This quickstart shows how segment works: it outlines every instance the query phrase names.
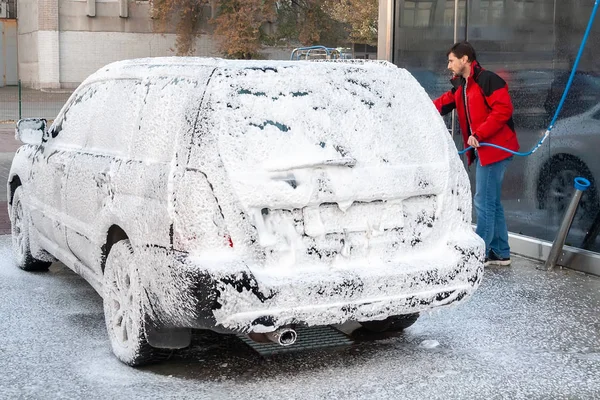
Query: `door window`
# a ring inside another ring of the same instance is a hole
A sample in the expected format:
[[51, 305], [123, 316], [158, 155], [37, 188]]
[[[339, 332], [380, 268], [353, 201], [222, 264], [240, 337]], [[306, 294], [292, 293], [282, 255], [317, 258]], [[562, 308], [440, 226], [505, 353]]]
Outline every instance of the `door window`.
[[139, 131], [132, 141], [131, 157], [138, 160], [153, 162], [170, 162], [174, 155], [176, 141], [184, 129], [188, 129], [197, 117], [199, 102], [197, 95], [202, 93], [206, 89], [195, 80], [184, 78], [163, 77], [154, 79], [147, 84], [147, 93], [140, 118]]
[[94, 113], [100, 104], [102, 104], [101, 93], [98, 92], [97, 84], [93, 84], [79, 89], [59, 115], [50, 128], [45, 140], [54, 145], [66, 148], [78, 149], [84, 147], [88, 131], [93, 119]]
[[89, 152], [119, 156], [127, 156], [131, 138], [139, 130], [139, 112], [145, 90], [140, 80], [127, 79], [99, 82], [96, 87], [98, 100], [93, 111], [93, 120], [88, 129], [89, 133], [85, 147]]

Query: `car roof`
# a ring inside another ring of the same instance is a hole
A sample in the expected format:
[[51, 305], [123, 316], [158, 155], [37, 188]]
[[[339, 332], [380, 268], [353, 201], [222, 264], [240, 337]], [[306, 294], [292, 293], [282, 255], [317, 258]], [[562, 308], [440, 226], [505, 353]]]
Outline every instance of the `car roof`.
[[394, 64], [380, 60], [330, 60], [308, 61], [261, 60], [229, 60], [217, 58], [193, 57], [152, 57], [118, 61], [104, 66], [85, 80], [84, 84], [95, 81], [117, 79], [139, 79], [170, 76], [177, 77], [188, 77], [205, 76], [202, 67], [228, 69], [262, 69], [282, 67], [294, 67], [300, 69], [313, 65], [317, 62], [322, 63], [324, 69], [333, 68], [333, 63], [338, 67], [357, 68], [397, 68]]

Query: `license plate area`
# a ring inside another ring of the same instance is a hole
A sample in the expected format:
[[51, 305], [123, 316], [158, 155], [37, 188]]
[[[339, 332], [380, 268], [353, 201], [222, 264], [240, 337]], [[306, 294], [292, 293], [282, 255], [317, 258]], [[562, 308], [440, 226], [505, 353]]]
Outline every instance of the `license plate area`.
[[368, 232], [372, 231], [381, 232], [391, 229], [404, 227], [404, 213], [402, 201], [393, 201], [355, 202], [348, 208], [344, 212], [337, 203], [324, 203], [317, 207], [305, 207], [303, 210], [304, 226], [305, 234], [309, 236], [314, 237], [333, 233], [356, 232]]

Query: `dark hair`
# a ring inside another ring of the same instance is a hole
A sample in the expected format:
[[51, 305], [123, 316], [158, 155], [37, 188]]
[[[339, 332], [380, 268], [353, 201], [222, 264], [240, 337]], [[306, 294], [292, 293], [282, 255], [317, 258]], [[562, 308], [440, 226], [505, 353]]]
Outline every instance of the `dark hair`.
[[459, 42], [453, 45], [447, 53], [446, 56], [448, 56], [452, 52], [457, 58], [461, 58], [466, 55], [468, 57], [468, 61], [472, 62], [476, 60], [476, 55], [475, 50], [471, 44], [466, 41], [462, 41], [464, 42]]

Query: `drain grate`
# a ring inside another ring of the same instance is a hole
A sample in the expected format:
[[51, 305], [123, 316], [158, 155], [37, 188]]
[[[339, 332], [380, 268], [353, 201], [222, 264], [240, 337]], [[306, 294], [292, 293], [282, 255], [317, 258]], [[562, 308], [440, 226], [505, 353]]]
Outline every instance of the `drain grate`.
[[247, 337], [248, 336], [238, 335], [241, 340], [260, 354], [264, 356], [280, 354], [301, 351], [346, 346], [353, 344], [355, 342], [342, 332], [330, 326], [317, 326], [315, 327], [300, 327], [296, 329], [298, 335], [297, 340], [293, 345], [288, 346], [284, 346], [274, 343], [257, 343]]

